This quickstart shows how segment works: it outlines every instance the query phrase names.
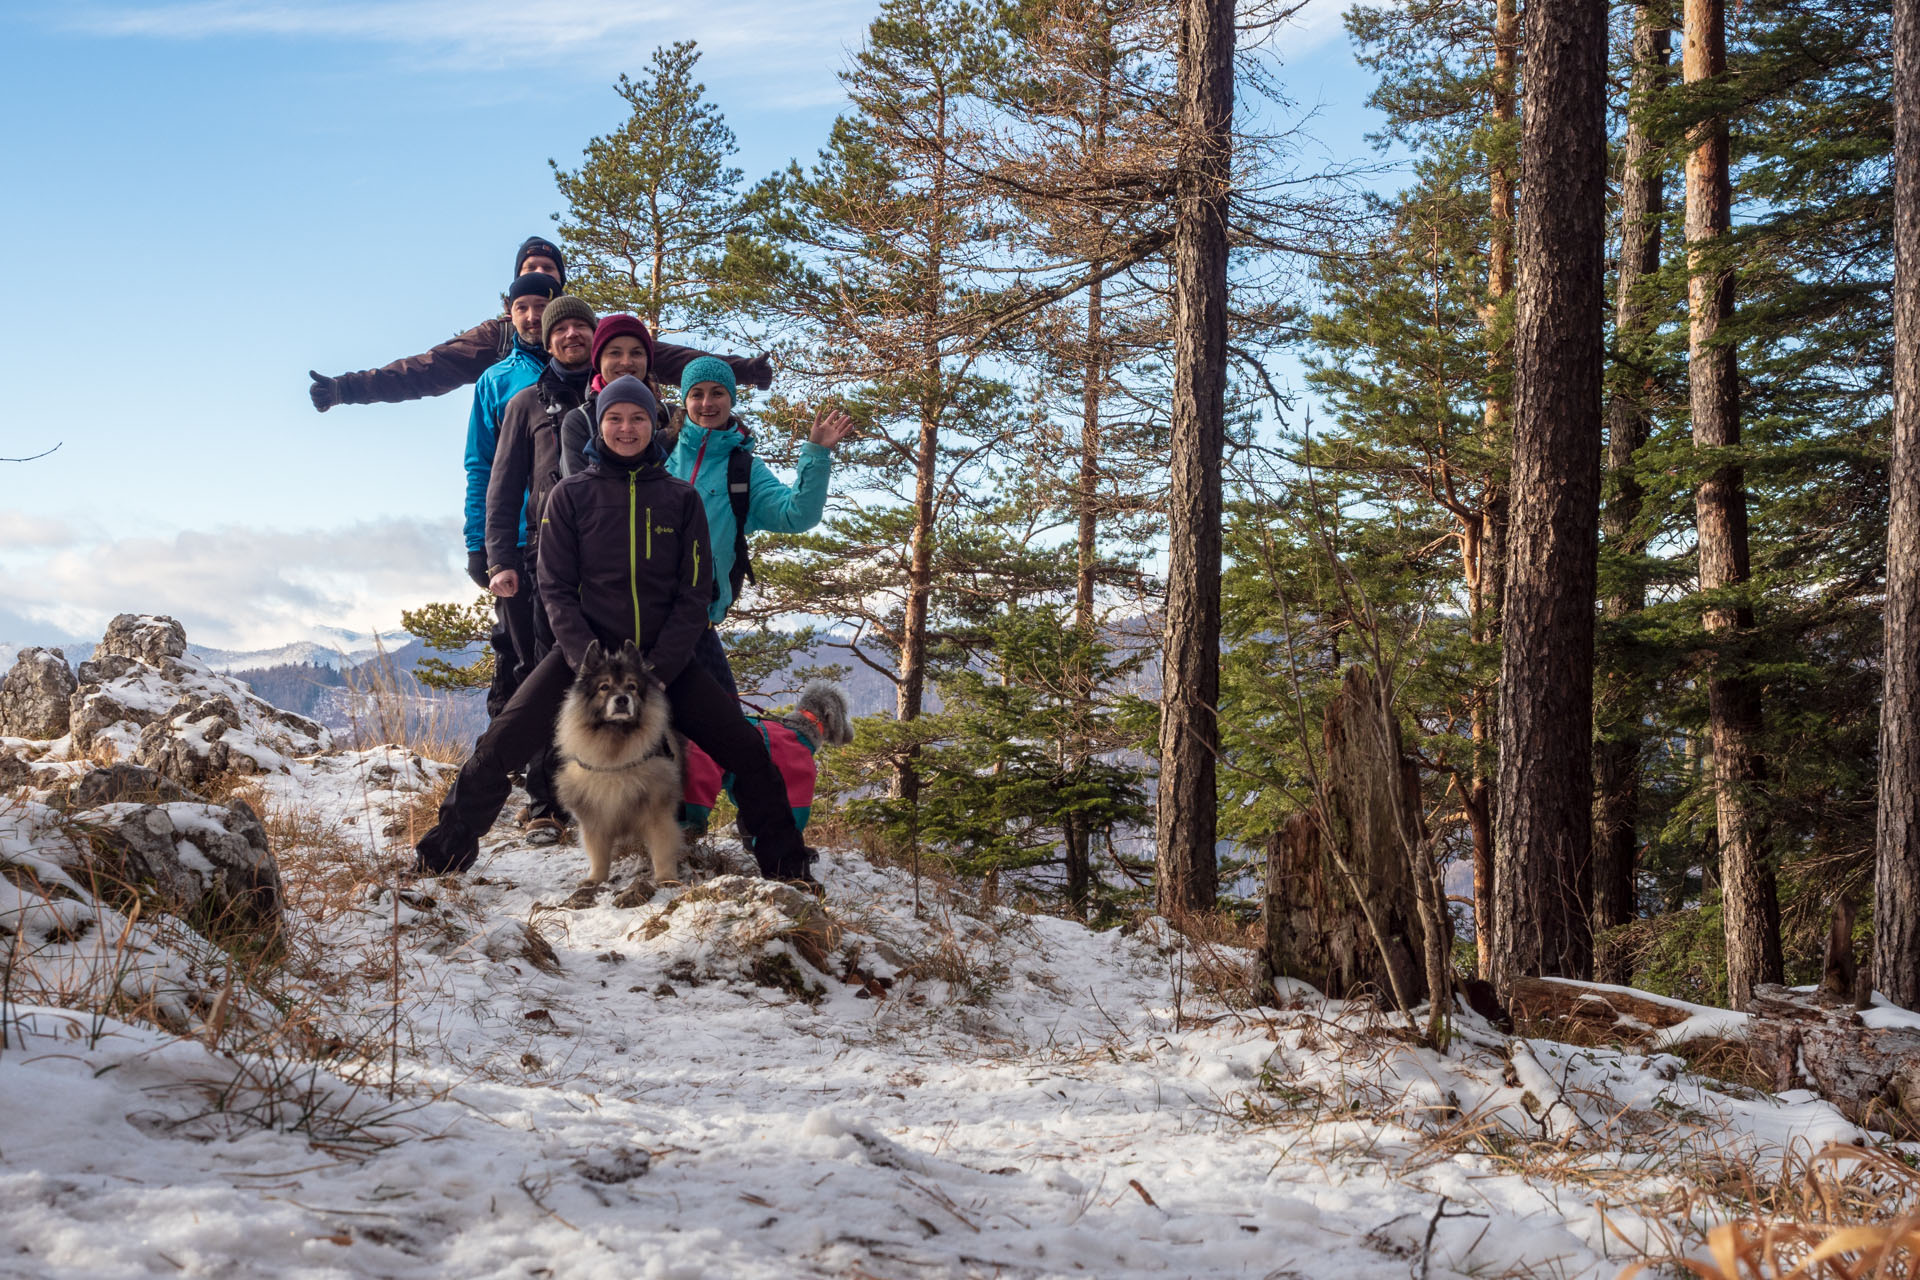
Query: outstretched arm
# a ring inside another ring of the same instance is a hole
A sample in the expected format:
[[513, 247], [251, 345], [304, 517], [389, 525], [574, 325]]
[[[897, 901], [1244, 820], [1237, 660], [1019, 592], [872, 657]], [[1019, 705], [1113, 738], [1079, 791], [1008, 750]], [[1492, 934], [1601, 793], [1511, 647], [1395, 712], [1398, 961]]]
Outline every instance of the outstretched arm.
[[662, 386], [677, 387], [684, 368], [693, 361], [708, 355], [714, 355], [729, 365], [740, 383], [762, 389], [770, 388], [772, 381], [772, 370], [767, 354], [750, 357], [723, 355], [657, 340], [654, 344], [653, 374]]
[[802, 532], [817, 525], [823, 515], [834, 448], [851, 433], [853, 422], [844, 412], [826, 409], [818, 416], [807, 441], [802, 447], [793, 486], [787, 486], [756, 456], [752, 463], [747, 533], [759, 530], [786, 533]]
[[395, 403], [441, 395], [476, 382], [482, 373], [499, 359], [508, 320], [500, 315], [420, 354], [401, 359], [377, 369], [348, 373], [326, 378], [316, 373], [310, 393], [317, 409], [323, 410], [333, 404]]

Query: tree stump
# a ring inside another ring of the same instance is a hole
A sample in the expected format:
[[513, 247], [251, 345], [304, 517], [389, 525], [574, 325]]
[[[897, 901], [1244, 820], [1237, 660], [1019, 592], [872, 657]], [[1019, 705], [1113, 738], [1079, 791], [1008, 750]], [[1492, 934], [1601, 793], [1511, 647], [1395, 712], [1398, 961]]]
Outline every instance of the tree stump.
[[[1370, 674], [1350, 667], [1342, 690], [1325, 711], [1324, 731], [1327, 759], [1323, 803], [1327, 829], [1311, 814], [1296, 814], [1268, 841], [1263, 958], [1268, 977], [1291, 977], [1312, 983], [1332, 998], [1347, 998], [1367, 991], [1410, 1008], [1429, 994], [1422, 956], [1425, 945], [1406, 834], [1424, 836], [1413, 764], [1403, 759], [1397, 724], [1380, 714]], [[1384, 940], [1384, 947], [1375, 939], [1369, 911]]]

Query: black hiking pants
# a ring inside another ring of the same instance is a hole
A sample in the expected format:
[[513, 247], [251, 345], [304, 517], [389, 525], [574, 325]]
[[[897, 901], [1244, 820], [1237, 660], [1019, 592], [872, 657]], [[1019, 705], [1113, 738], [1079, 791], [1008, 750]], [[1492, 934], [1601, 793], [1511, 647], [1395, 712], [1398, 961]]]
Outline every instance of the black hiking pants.
[[[495, 822], [511, 790], [508, 775], [551, 744], [560, 706], [572, 684], [573, 673], [561, 651], [555, 648], [538, 664], [480, 738], [440, 807], [437, 823], [417, 844], [418, 868], [431, 874], [466, 870], [477, 857], [479, 839]], [[758, 731], [748, 724], [736, 701], [698, 665], [691, 662], [666, 688], [675, 727], [701, 747], [725, 771], [733, 773], [742, 829], [752, 838], [755, 856], [764, 876], [797, 880], [807, 872], [807, 852], [794, 822], [785, 786]]]
[[[496, 654], [496, 670], [486, 701], [490, 719], [500, 715], [514, 694], [553, 645], [552, 633], [529, 573], [521, 573], [521, 590], [513, 597], [495, 597], [496, 622], [490, 640]], [[529, 818], [562, 818], [563, 812], [555, 794], [553, 780], [555, 765], [550, 750], [542, 749], [525, 761], [525, 784], [529, 797]]]
[[513, 694], [538, 661], [539, 645], [535, 617], [535, 595], [527, 575], [522, 573], [520, 591], [512, 597], [493, 597], [495, 621], [488, 640], [495, 653], [495, 672], [488, 692], [487, 705], [490, 717], [499, 715]]
[[[525, 769], [525, 785], [529, 798], [529, 819], [551, 818], [566, 822], [567, 816], [557, 797], [553, 780], [560, 760], [550, 741], [528, 760]], [[523, 573], [521, 595], [531, 595], [531, 613], [532, 651], [520, 667], [519, 682], [524, 682], [554, 648], [555, 642], [543, 603]]]
[[716, 627], [710, 626], [702, 633], [692, 652], [692, 661], [700, 666], [720, 684], [726, 693], [737, 701], [739, 694], [736, 680], [731, 670], [730, 663]]

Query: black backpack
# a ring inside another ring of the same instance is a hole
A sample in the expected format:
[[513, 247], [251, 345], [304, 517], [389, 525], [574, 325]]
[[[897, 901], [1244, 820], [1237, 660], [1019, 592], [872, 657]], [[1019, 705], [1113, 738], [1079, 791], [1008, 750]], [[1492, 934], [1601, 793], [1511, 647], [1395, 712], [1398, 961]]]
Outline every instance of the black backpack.
[[735, 519], [734, 559], [729, 575], [731, 599], [738, 601], [743, 582], [758, 582], [750, 562], [746, 529], [750, 500], [752, 453], [743, 441], [742, 446], [732, 451], [727, 459], [727, 480], [729, 500]]

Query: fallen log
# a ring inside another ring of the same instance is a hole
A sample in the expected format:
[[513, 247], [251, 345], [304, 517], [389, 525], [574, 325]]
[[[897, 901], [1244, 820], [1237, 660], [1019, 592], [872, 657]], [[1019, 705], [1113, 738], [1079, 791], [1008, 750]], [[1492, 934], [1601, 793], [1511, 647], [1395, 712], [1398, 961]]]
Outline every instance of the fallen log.
[[1515, 1022], [1568, 1023], [1592, 1032], [1615, 1036], [1627, 1044], [1676, 1043], [1696, 1036], [1663, 1034], [1701, 1017], [1697, 1038], [1724, 1036], [1736, 1014], [1725, 1020], [1701, 1015], [1716, 1012], [1628, 988], [1549, 977], [1521, 977], [1513, 983], [1509, 1005]]
[[1816, 1090], [1856, 1124], [1903, 1134], [1920, 1134], [1920, 1030], [1902, 1027], [1872, 1027], [1865, 1024], [1852, 1002], [1817, 992], [1797, 992], [1772, 984], [1756, 984], [1750, 1006], [1750, 1042], [1756, 1067], [1769, 1076], [1775, 1091], [1804, 1087]]

